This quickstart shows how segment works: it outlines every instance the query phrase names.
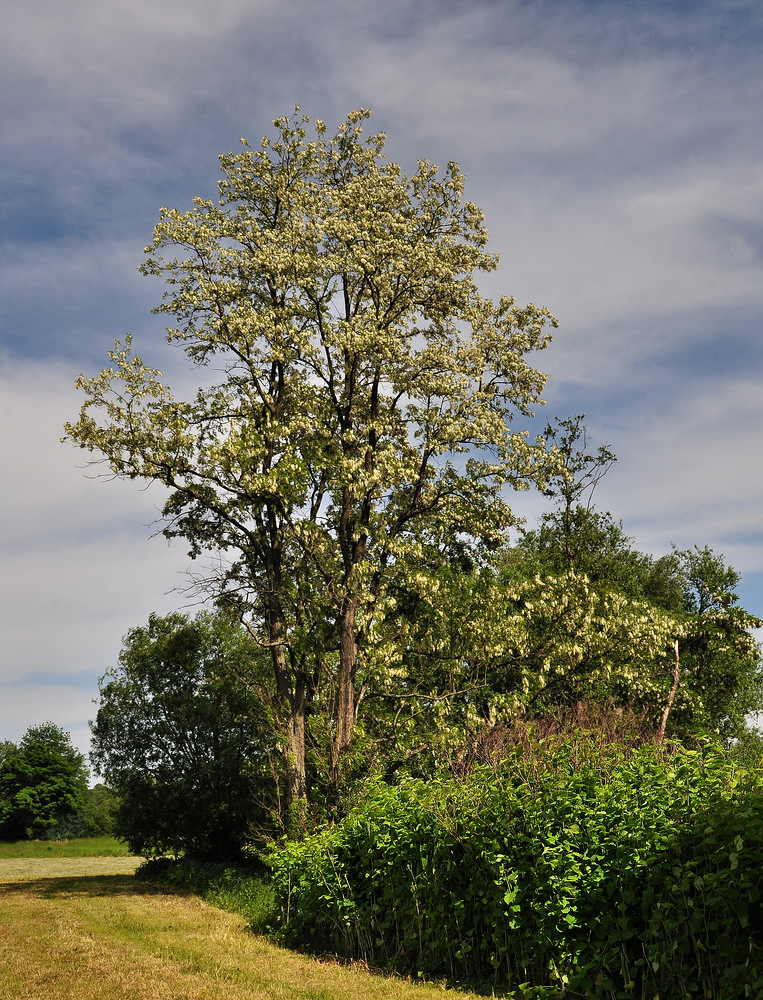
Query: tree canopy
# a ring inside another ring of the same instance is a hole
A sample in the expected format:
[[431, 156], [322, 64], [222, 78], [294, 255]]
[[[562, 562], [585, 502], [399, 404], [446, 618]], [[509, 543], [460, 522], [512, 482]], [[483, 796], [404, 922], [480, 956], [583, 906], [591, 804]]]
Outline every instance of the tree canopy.
[[[552, 421], [534, 441], [516, 426], [540, 404], [545, 378], [527, 359], [547, 346], [555, 321], [546, 309], [481, 295], [476, 276], [496, 268], [480, 209], [464, 198], [464, 178], [454, 162], [442, 171], [423, 159], [410, 177], [385, 158], [385, 135], [363, 135], [370, 112], [360, 109], [330, 135], [324, 123], [299, 114], [275, 120], [275, 136], [222, 157], [217, 199], [196, 198], [188, 211], [163, 208], [140, 271], [164, 280], [168, 340], [192, 371], [193, 389], [174, 394], [163, 374], [118, 340], [102, 373], [77, 380], [85, 398], [78, 421], [66, 425], [67, 436], [115, 476], [164, 486], [163, 533], [186, 540], [192, 558], [205, 561], [193, 579], [198, 592], [246, 627], [251, 640], [245, 669], [236, 655], [222, 669], [236, 718], [267, 733], [266, 747], [249, 732], [258, 753], [281, 755], [270, 773], [276, 798], [283, 778], [292, 815], [302, 816], [308, 795], [335, 816], [340, 793], [359, 776], [429, 768], [458, 738], [513, 715], [540, 713], [586, 699], [639, 709], [650, 719], [732, 735], [761, 700], [759, 654], [747, 631], [756, 621], [735, 604], [735, 574], [708, 549], [670, 553], [658, 559], [637, 551], [618, 522], [593, 508], [592, 491], [616, 459], [608, 445], [592, 448], [581, 416]], [[202, 663], [201, 630], [221, 624], [153, 619], [148, 628], [129, 634], [119, 672], [104, 682], [95, 730], [99, 758], [122, 796], [124, 822], [151, 801], [157, 848], [170, 842], [163, 816], [171, 791], [170, 772], [154, 753], [160, 705], [203, 747], [213, 719], [230, 722]], [[533, 485], [553, 500], [554, 508], [510, 546], [510, 491]], [[187, 799], [196, 793], [195, 765], [183, 759]], [[167, 703], [175, 669], [189, 686]]]
[[3, 758], [0, 762], [0, 838], [11, 840], [43, 836], [59, 823], [81, 810], [86, 803], [88, 773], [83, 755], [73, 747], [68, 733], [49, 721], [42, 725], [29, 727], [17, 747], [6, 742], [3, 746]]
[[206, 552], [223, 557], [203, 578], [205, 586], [234, 606], [271, 657], [292, 800], [306, 795], [305, 722], [319, 701], [329, 728], [333, 768], [349, 744], [368, 681], [386, 668], [375, 656], [375, 631], [392, 614], [401, 580], [423, 592], [437, 585], [438, 561], [456, 544], [474, 551], [497, 544], [513, 517], [504, 490], [543, 480], [547, 450], [510, 427], [514, 415], [528, 415], [539, 401], [545, 378], [524, 359], [548, 344], [549, 311], [502, 296], [496, 303], [479, 294], [474, 273], [496, 269], [498, 258], [485, 251], [487, 236], [480, 210], [463, 198], [464, 179], [456, 163], [442, 171], [423, 159], [410, 178], [384, 156], [385, 135], [361, 136], [368, 110], [351, 113], [332, 138], [320, 119], [308, 141], [306, 115], [275, 120], [276, 138], [222, 157], [218, 200], [196, 199], [190, 212], [164, 208], [141, 271], [164, 278], [168, 290], [158, 311], [172, 318], [167, 340], [182, 347], [191, 365], [205, 370], [196, 393], [176, 399], [161, 375], [132, 353], [129, 339], [115, 346], [108, 369], [77, 382], [87, 397], [77, 422], [66, 426], [69, 439], [96, 454], [116, 476], [158, 482], [167, 487], [164, 533], [186, 539], [194, 558]]
[[[203, 613], [192, 619], [180, 614], [152, 616], [146, 626], [133, 628], [126, 637], [118, 665], [102, 677], [98, 712], [92, 727], [92, 760], [118, 798], [114, 828], [135, 853], [152, 855], [169, 851], [210, 859], [237, 857], [257, 832], [273, 831], [271, 811], [277, 794], [271, 763], [275, 754], [275, 736], [265, 703], [251, 694], [251, 687], [262, 668], [262, 651], [239, 624], [223, 614]], [[267, 686], [264, 681], [257, 686], [260, 695]]]

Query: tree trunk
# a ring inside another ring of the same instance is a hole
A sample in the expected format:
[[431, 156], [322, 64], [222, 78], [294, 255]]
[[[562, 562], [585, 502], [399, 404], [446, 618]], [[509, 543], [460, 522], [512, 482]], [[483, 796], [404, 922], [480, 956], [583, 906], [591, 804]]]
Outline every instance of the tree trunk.
[[680, 677], [680, 670], [679, 647], [677, 638], [674, 642], [675, 662], [673, 680], [667, 703], [663, 712], [657, 738], [657, 744], [661, 744], [664, 740], [668, 718], [674, 702]]
[[288, 803], [290, 810], [306, 801], [307, 795], [305, 749], [305, 711], [304, 698], [295, 698], [287, 722], [286, 764]]
[[353, 601], [345, 599], [337, 621], [339, 632], [339, 670], [336, 715], [336, 728], [331, 747], [331, 765], [330, 782], [333, 787], [329, 799], [337, 800], [340, 779], [339, 770], [339, 761], [341, 753], [351, 742], [356, 713], [355, 692], [355, 681], [357, 650], [356, 639], [356, 607]]
[[305, 747], [306, 687], [304, 672], [299, 671], [293, 679], [289, 664], [285, 628], [282, 616], [272, 609], [269, 619], [269, 637], [279, 708], [285, 720], [286, 741], [285, 764], [287, 791], [287, 805], [290, 815], [304, 808], [307, 798]]
[[356, 609], [354, 601], [345, 600], [340, 614], [339, 625], [340, 655], [336, 739], [337, 753], [350, 744], [355, 719], [355, 682], [357, 647], [356, 642]]

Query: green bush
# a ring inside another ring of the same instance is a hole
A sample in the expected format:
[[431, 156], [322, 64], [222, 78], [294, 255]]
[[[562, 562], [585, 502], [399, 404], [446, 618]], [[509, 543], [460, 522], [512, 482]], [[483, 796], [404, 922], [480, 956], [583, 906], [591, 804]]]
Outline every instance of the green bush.
[[82, 813], [82, 836], [92, 837], [113, 835], [115, 828], [115, 817], [119, 804], [119, 799], [114, 790], [99, 782], [88, 791], [88, 798]]
[[495, 767], [479, 767], [464, 780], [409, 781], [396, 788], [381, 786], [344, 822], [300, 843], [286, 843], [273, 850], [270, 861], [284, 939], [416, 973], [496, 983], [603, 997], [710, 996], [719, 998], [762, 995], [761, 876], [763, 869], [763, 773], [734, 765], [720, 749], [602, 746], [582, 736], [515, 749]]

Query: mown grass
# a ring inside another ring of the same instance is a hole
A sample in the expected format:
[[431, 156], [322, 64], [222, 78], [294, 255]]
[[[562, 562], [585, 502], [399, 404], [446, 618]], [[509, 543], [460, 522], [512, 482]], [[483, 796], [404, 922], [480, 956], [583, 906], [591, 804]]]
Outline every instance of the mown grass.
[[46, 858], [127, 857], [130, 853], [126, 845], [112, 837], [104, 836], [60, 841], [29, 840], [10, 842], [0, 842], [0, 858]]
[[0, 883], [25, 879], [56, 878], [69, 878], [85, 876], [118, 875], [132, 875], [143, 859], [132, 857], [92, 857], [78, 858], [52, 857], [50, 858], [0, 858]]
[[[316, 960], [281, 948], [249, 932], [243, 917], [212, 907], [194, 895], [173, 892], [128, 876], [110, 876], [0, 880], [0, 996], [22, 1000], [267, 1000], [420, 1000], [442, 993], [440, 986], [417, 986], [401, 980], [371, 974], [365, 969]], [[463, 1000], [475, 994], [457, 993]]]

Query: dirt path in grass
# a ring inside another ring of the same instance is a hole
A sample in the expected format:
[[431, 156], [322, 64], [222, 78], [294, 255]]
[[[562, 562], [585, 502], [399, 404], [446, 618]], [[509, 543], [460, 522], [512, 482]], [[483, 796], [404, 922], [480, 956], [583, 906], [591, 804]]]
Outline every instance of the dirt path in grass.
[[[124, 874], [75, 873], [75, 867], [92, 864], [136, 863], [136, 859], [103, 859], [62, 859], [39, 861], [36, 875], [29, 867], [26, 874], [11, 874], [4, 861], [0, 876], [0, 1000], [421, 1000], [443, 994], [437, 987], [422, 987], [299, 955], [250, 934], [240, 918], [213, 908], [193, 896], [172, 894]], [[53, 874], [53, 866], [69, 860], [66, 871]], [[461, 1000], [473, 995], [453, 993]]]

